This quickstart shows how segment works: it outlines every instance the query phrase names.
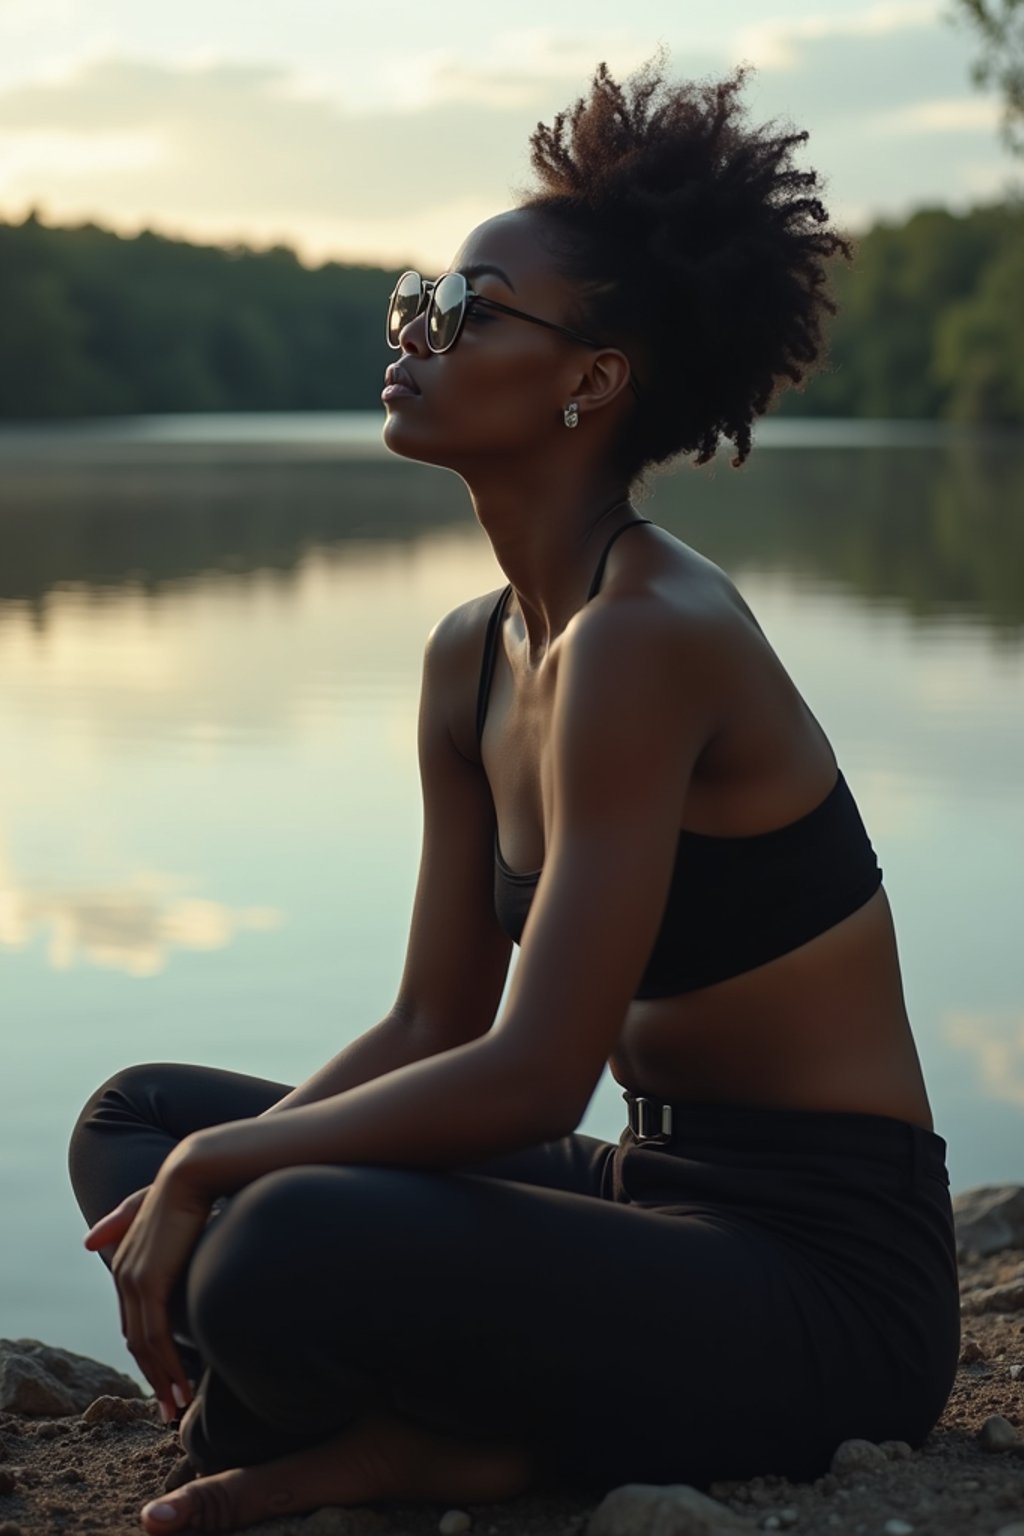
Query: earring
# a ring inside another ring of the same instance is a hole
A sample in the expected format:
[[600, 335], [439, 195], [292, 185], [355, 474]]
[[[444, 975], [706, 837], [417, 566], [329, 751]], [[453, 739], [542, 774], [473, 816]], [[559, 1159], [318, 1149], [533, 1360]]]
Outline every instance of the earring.
[[578, 406], [577, 402], [573, 401], [566, 406], [563, 415], [564, 424], [568, 428], [574, 428], [578, 426], [579, 420]]

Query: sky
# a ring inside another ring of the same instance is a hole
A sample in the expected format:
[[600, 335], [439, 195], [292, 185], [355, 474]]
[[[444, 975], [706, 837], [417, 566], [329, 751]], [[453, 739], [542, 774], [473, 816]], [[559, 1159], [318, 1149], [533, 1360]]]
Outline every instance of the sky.
[[721, 78], [741, 62], [753, 66], [743, 91], [750, 118], [808, 130], [796, 164], [820, 172], [827, 207], [838, 224], [855, 233], [880, 218], [901, 219], [918, 207], [942, 205], [958, 211], [1022, 191], [1024, 162], [1011, 156], [998, 136], [999, 101], [970, 80], [978, 43], [965, 22], [953, 19], [957, 0], [722, 0], [714, 6], [658, 0], [588, 0], [586, 7], [554, 8], [548, 0], [519, 0], [515, 8], [484, 6], [480, 0], [388, 0], [384, 7], [342, 0], [184, 0], [153, 6], [132, 0], [0, 0], [0, 219], [19, 222], [33, 206], [46, 223], [96, 222], [128, 234], [145, 227], [200, 242], [290, 245], [311, 266], [329, 258], [441, 270], [474, 224], [511, 205], [530, 184], [528, 134], [583, 94], [600, 60], [620, 79], [664, 45], [675, 78]]

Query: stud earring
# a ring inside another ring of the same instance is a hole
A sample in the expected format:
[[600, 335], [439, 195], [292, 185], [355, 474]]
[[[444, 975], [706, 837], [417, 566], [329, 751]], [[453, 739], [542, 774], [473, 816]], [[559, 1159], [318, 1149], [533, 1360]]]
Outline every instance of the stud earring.
[[578, 426], [579, 420], [578, 405], [575, 401], [569, 403], [565, 408], [563, 415], [564, 424], [568, 428], [574, 428]]

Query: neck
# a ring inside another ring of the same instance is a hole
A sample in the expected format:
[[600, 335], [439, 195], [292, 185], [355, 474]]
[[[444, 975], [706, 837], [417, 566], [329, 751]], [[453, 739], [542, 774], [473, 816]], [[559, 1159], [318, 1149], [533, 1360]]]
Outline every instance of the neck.
[[497, 477], [485, 484], [463, 475], [478, 520], [489, 537], [497, 562], [510, 582], [525, 625], [528, 660], [536, 662], [584, 604], [602, 543], [613, 530], [634, 517], [626, 485], [605, 474], [585, 482], [557, 483], [549, 473], [532, 485], [525, 484], [521, 474], [503, 481]]

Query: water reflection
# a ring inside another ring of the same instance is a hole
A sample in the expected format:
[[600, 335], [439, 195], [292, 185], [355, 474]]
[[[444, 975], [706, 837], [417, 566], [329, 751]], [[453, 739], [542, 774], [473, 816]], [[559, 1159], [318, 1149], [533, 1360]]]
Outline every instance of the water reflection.
[[950, 1045], [973, 1058], [978, 1084], [991, 1099], [1024, 1108], [1024, 1011], [1003, 1010], [988, 1013], [952, 1014], [945, 1020], [945, 1036]]
[[[279, 452], [243, 439], [187, 451], [178, 443], [89, 439], [51, 434], [0, 438], [0, 499], [4, 558], [0, 564], [0, 603], [25, 604], [38, 627], [46, 627], [48, 601], [60, 587], [79, 586], [101, 601], [104, 591], [131, 584], [150, 598], [214, 572], [239, 583], [271, 571], [289, 591], [310, 549], [341, 558], [351, 541], [401, 541], [440, 525], [472, 523], [466, 492], [454, 476], [390, 458], [352, 456], [351, 444], [310, 446], [299, 439]], [[683, 468], [659, 482], [643, 510], [728, 569], [779, 570], [810, 585], [843, 587], [878, 606], [892, 606], [924, 624], [953, 616], [986, 626], [1000, 642], [1018, 645], [1024, 625], [1024, 442], [1011, 434], [932, 431], [923, 445], [909, 430], [900, 451], [888, 446], [779, 447], [758, 454], [737, 474], [721, 455], [711, 472]]]
[[243, 930], [270, 930], [283, 924], [283, 914], [270, 908], [245, 908], [234, 910], [214, 900], [171, 896], [165, 887], [175, 882], [157, 875], [141, 876], [121, 887], [72, 889], [42, 888], [35, 882], [24, 886], [0, 857], [0, 949], [26, 950], [41, 932], [49, 932], [45, 959], [54, 971], [70, 971], [79, 961], [139, 978], [156, 976], [165, 969], [171, 950], [211, 951], [224, 948]]

